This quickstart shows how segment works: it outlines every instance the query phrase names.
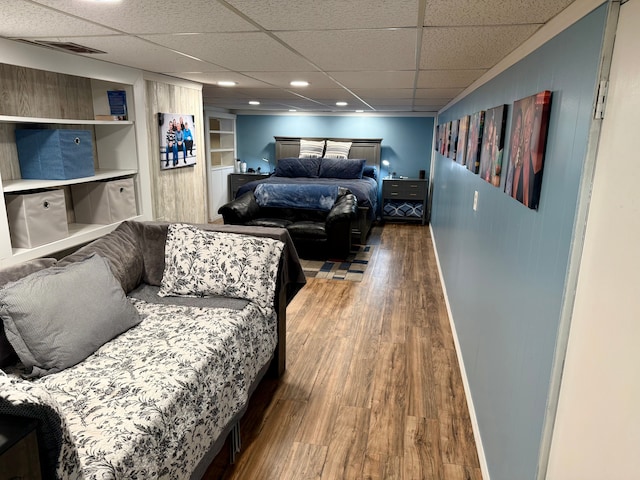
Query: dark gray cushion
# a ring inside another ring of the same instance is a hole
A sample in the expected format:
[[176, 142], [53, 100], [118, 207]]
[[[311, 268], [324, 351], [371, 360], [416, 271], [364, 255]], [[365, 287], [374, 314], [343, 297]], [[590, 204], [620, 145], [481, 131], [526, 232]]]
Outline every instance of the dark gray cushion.
[[[19, 264], [4, 268], [0, 270], [0, 288], [9, 283], [17, 280], [37, 271], [47, 268], [56, 264], [57, 260], [54, 258], [41, 258], [24, 262]], [[18, 359], [13, 348], [6, 338], [3, 323], [0, 321], [0, 368], [13, 364]]]
[[324, 178], [355, 179], [362, 179], [364, 168], [366, 160], [362, 159], [345, 159], [323, 158], [320, 167], [319, 177]]
[[0, 310], [7, 337], [25, 367], [32, 369], [31, 376], [42, 376], [60, 371], [80, 362], [93, 353], [106, 342], [140, 322], [140, 317], [111, 271], [107, 260], [95, 254], [83, 260], [62, 267], [57, 266], [35, 272], [0, 289]]
[[143, 262], [142, 248], [140, 240], [140, 229], [142, 228], [140, 223], [127, 221], [122, 223], [117, 229], [104, 236], [97, 239], [68, 256], [61, 259], [57, 265], [62, 266], [82, 260], [94, 253], [98, 254], [109, 262], [112, 273], [120, 283], [125, 292], [129, 292], [138, 286], [142, 280], [144, 267]]
[[321, 162], [321, 158], [284, 158], [279, 160], [276, 167], [275, 176], [282, 177], [288, 177], [292, 178], [307, 177], [313, 178], [318, 176]]

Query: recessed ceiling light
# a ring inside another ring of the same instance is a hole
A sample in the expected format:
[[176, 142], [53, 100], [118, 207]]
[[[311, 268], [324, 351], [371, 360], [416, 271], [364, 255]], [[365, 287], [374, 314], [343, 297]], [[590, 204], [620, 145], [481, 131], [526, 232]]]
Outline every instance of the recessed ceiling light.
[[295, 112], [298, 110], [294, 109], [289, 109], [289, 112]]
[[365, 111], [363, 110], [355, 110], [356, 113], [362, 113]]
[[253, 105], [260, 105], [260, 102], [259, 101], [255, 101], [253, 100], [248, 102], [250, 103], [248, 104]]
[[237, 84], [237, 82], [233, 81], [218, 81], [217, 84], [219, 86], [229, 87], [236, 86]]
[[336, 102], [336, 105], [339, 106], [347, 106], [348, 104], [347, 102], [343, 101], [340, 101]]
[[300, 80], [295, 80], [290, 82], [290, 85], [296, 87], [304, 87], [309, 86], [309, 82], [308, 81]]

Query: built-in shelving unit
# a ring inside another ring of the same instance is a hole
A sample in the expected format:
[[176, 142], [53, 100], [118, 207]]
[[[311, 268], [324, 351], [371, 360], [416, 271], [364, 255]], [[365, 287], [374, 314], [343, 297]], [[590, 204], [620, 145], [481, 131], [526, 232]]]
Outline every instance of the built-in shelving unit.
[[[146, 121], [141, 114], [141, 126], [136, 119], [136, 92], [143, 92], [144, 84], [141, 72], [79, 57], [0, 39], [0, 179], [3, 193], [0, 197], [0, 266], [13, 264], [71, 249], [102, 236], [117, 227], [121, 221], [111, 224], [81, 224], [75, 222], [71, 190], [72, 185], [132, 177], [135, 191], [135, 215], [129, 219], [151, 219], [148, 168], [139, 158], [139, 147], [146, 137]], [[44, 180], [22, 179], [15, 140], [15, 130], [24, 128], [67, 128], [87, 130], [92, 133], [95, 174], [88, 177], [59, 180]], [[12, 244], [5, 195], [27, 194], [49, 189], [64, 189], [68, 237], [31, 248], [20, 248]], [[110, 115], [107, 90], [125, 90], [127, 100], [127, 120], [104, 120], [104, 116]]]
[[205, 109], [204, 114], [206, 129], [205, 134], [208, 155], [209, 221], [215, 221], [222, 217], [217, 212], [220, 207], [229, 200], [228, 175], [234, 172], [234, 167], [236, 156], [236, 116], [228, 113]]

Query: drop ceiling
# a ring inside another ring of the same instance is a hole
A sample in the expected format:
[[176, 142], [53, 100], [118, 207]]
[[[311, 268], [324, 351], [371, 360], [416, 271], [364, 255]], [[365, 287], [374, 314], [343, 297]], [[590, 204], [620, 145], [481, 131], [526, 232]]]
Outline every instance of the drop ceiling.
[[[340, 112], [436, 112], [568, 6], [573, 0], [193, 0], [185, 2], [149, 0], [92, 1], [84, 0], [0, 0], [0, 36], [14, 40], [71, 42], [105, 53], [77, 54], [202, 83], [204, 104], [236, 111], [266, 110], [271, 111]], [[289, 86], [291, 80], [307, 80], [311, 85], [301, 88]], [[237, 82], [235, 87], [219, 87], [216, 83], [224, 80]], [[248, 105], [249, 100], [258, 100], [260, 105]], [[338, 101], [348, 102], [346, 106], [335, 106]]]

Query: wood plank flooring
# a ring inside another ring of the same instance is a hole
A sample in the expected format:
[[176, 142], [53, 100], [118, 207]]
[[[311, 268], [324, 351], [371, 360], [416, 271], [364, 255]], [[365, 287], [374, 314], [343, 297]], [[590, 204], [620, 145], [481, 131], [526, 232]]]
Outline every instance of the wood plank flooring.
[[228, 456], [225, 448], [208, 470], [206, 479], [244, 480], [359, 479], [423, 479], [478, 480], [482, 479], [460, 374], [428, 227], [416, 225], [387, 223], [382, 227], [375, 227], [368, 242], [375, 245], [375, 251], [362, 282], [311, 279], [288, 307], [287, 348], [287, 371], [280, 380], [266, 379], [257, 390], [241, 423], [242, 449], [234, 465], [225, 465]]

